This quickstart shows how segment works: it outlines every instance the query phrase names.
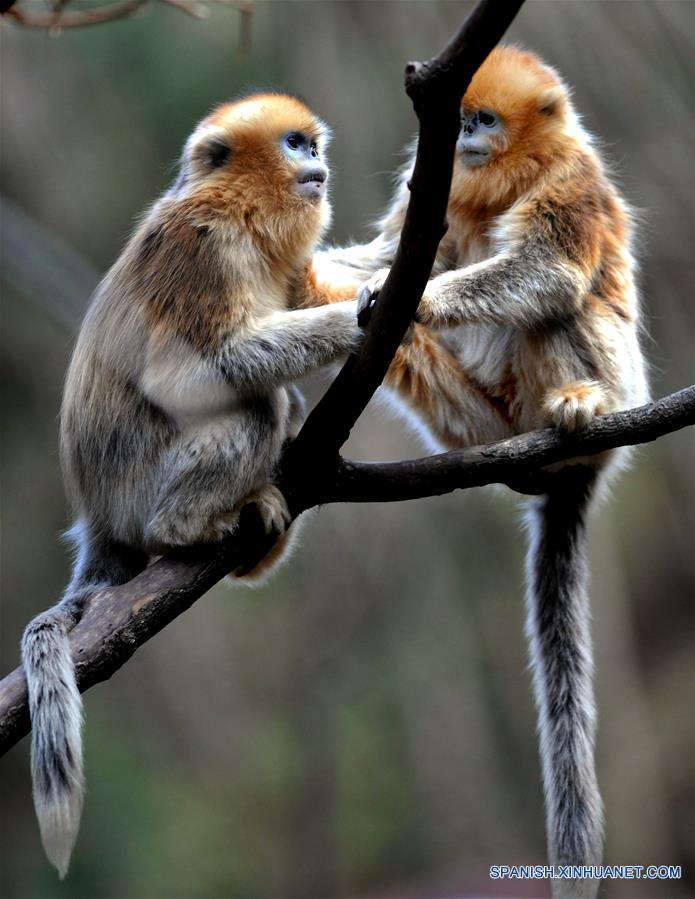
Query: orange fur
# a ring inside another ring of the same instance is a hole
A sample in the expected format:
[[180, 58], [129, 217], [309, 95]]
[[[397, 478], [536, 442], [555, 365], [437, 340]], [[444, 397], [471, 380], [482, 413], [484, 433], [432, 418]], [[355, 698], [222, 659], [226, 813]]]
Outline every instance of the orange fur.
[[307, 255], [318, 239], [329, 217], [329, 210], [325, 203], [316, 206], [313, 214], [307, 214], [307, 202], [291, 190], [299, 163], [295, 167], [280, 152], [279, 141], [284, 133], [300, 130], [321, 145], [327, 138], [329, 131], [303, 103], [290, 96], [268, 93], [221, 106], [202, 124], [223, 135], [232, 148], [230, 161], [190, 196], [189, 215], [196, 220], [221, 224], [227, 220], [244, 226], [252, 236], [256, 246], [279, 275], [291, 276], [295, 260]]
[[[565, 87], [557, 73], [531, 53], [503, 45], [493, 50], [472, 81], [462, 101], [462, 111], [492, 110], [505, 127], [490, 138], [492, 154], [488, 164], [469, 168], [457, 156], [448, 208], [449, 229], [439, 249], [433, 272], [419, 311], [419, 320], [434, 326], [461, 325], [452, 341], [463, 373], [518, 431], [543, 425], [547, 420], [548, 392], [560, 389], [565, 381], [602, 381], [603, 400], [599, 405], [583, 393], [574, 398], [579, 405], [575, 424], [562, 418], [563, 426], [580, 426], [599, 410], [608, 411], [647, 395], [636, 335], [638, 312], [630, 248], [631, 216], [605, 171], [589, 137], [582, 131]], [[486, 271], [474, 281], [474, 264], [493, 267], [495, 257], [518, 259], [517, 270], [523, 272], [524, 255], [541, 252], [549, 270], [558, 265], [572, 286], [566, 301], [554, 303], [546, 325], [540, 315], [515, 309], [512, 291], [497, 306], [483, 308], [472, 285], [470, 302], [457, 301], [456, 284], [470, 272], [471, 283], [485, 284]], [[427, 420], [440, 422], [455, 415], [465, 402], [442, 398], [451, 392], [450, 348], [440, 357], [436, 342], [426, 355], [417, 341], [401, 348], [386, 381]], [[397, 198], [382, 224], [382, 240], [399, 232], [405, 210], [405, 171]], [[423, 368], [432, 382], [434, 370], [441, 369], [437, 392], [429, 396], [403, 391], [405, 367], [414, 369], [407, 382], [417, 382]], [[507, 340], [500, 331], [489, 346], [505, 344], [504, 357], [495, 365], [490, 364], [490, 352], [481, 348], [492, 334], [479, 331], [479, 326], [513, 326]], [[438, 436], [449, 446], [461, 445], [452, 439], [450, 424]], [[432, 407], [447, 403], [448, 417]]]

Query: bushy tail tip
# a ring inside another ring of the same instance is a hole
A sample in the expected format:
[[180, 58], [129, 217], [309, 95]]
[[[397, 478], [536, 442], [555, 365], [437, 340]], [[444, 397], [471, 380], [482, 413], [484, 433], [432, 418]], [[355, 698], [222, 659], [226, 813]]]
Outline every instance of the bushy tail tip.
[[56, 868], [61, 880], [66, 876], [79, 829], [82, 806], [83, 792], [80, 787], [55, 798], [34, 794], [34, 802], [40, 828], [42, 842], [48, 859]]
[[72, 616], [58, 606], [40, 615], [27, 626], [22, 643], [22, 655], [28, 687], [30, 716], [32, 724], [31, 765], [34, 803], [45, 851], [62, 879], [66, 873], [79, 828], [84, 789], [82, 754], [82, 703], [76, 682], [67, 633]]

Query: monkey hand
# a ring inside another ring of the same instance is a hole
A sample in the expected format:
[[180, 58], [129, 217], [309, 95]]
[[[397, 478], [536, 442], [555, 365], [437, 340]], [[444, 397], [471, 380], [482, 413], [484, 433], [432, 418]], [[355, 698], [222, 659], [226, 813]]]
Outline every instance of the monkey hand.
[[379, 270], [373, 275], [363, 284], [358, 293], [358, 323], [363, 329], [367, 326], [371, 318], [371, 315], [378, 299], [378, 296], [390, 271], [388, 267]]
[[247, 498], [245, 505], [254, 504], [257, 508], [267, 534], [280, 534], [286, 531], [292, 521], [292, 517], [284, 497], [280, 490], [269, 482]]
[[357, 300], [349, 300], [338, 303], [331, 307], [338, 314], [341, 316], [341, 325], [346, 343], [345, 348], [351, 351], [357, 350], [363, 341], [364, 333], [364, 327], [359, 319], [359, 305]]
[[[385, 281], [390, 271], [387, 267], [379, 270], [367, 281], [363, 284], [358, 293], [358, 323], [362, 329], [366, 327], [371, 319], [371, 314], [378, 300], [378, 297]], [[412, 341], [413, 331], [411, 323], [402, 340], [402, 344], [408, 344]], [[419, 321], [416, 316], [415, 321]]]

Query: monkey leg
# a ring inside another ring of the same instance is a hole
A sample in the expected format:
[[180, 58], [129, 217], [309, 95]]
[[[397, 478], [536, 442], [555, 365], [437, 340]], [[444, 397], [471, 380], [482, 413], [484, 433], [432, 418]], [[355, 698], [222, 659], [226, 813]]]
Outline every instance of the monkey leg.
[[[240, 507], [269, 480], [280, 451], [283, 432], [270, 415], [246, 412], [236, 414], [233, 419], [206, 425], [183, 438], [168, 452], [163, 461], [162, 470], [166, 475], [154, 502], [145, 531], [144, 541], [150, 552], [162, 552], [168, 547], [218, 541], [235, 530]], [[260, 510], [268, 527], [280, 520], [286, 512], [280, 508], [278, 498], [271, 492], [259, 494], [262, 501]]]
[[384, 382], [402, 404], [405, 414], [413, 411], [440, 445], [450, 449], [460, 448], [498, 440], [513, 435], [513, 430], [506, 404], [499, 398], [488, 392], [466, 372], [452, 352], [427, 327], [412, 325], [409, 341], [399, 347]]
[[[620, 409], [622, 404], [615, 391], [611, 391], [610, 387], [594, 380], [586, 379], [563, 385], [548, 391], [543, 401], [543, 412], [547, 423], [569, 433], [580, 430], [588, 426], [595, 417]], [[590, 456], [583, 456], [546, 466], [539, 474], [550, 473], [551, 475], [566, 468], [579, 465], [586, 466], [605, 473], [616, 468], [616, 463], [625, 458], [625, 449], [614, 449]], [[523, 492], [547, 492], [544, 490]]]
[[280, 490], [272, 484], [266, 483], [258, 490], [246, 498], [244, 505], [251, 503], [257, 507], [265, 528], [266, 533], [269, 534], [273, 532], [282, 533], [286, 530], [291, 521], [291, 516], [284, 497]]

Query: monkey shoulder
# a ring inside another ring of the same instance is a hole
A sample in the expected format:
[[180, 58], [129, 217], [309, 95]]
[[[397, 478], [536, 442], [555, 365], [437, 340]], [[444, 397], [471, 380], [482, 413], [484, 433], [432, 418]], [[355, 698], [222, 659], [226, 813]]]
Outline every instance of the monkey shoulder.
[[199, 350], [204, 350], [218, 341], [220, 335], [240, 320], [245, 310], [242, 266], [232, 266], [224, 247], [225, 237], [214, 227], [175, 211], [146, 225], [135, 237], [126, 252], [132, 304], [141, 312], [144, 326], [152, 332], [165, 333], [186, 341]]
[[545, 189], [521, 200], [500, 217], [495, 229], [498, 243], [521, 249], [536, 250], [547, 258], [555, 258], [562, 262], [568, 262], [580, 270], [585, 277], [592, 279], [608, 249], [628, 245], [630, 238], [630, 216], [610, 182], [599, 176], [591, 167], [592, 178], [584, 178], [576, 174], [549, 183]]

